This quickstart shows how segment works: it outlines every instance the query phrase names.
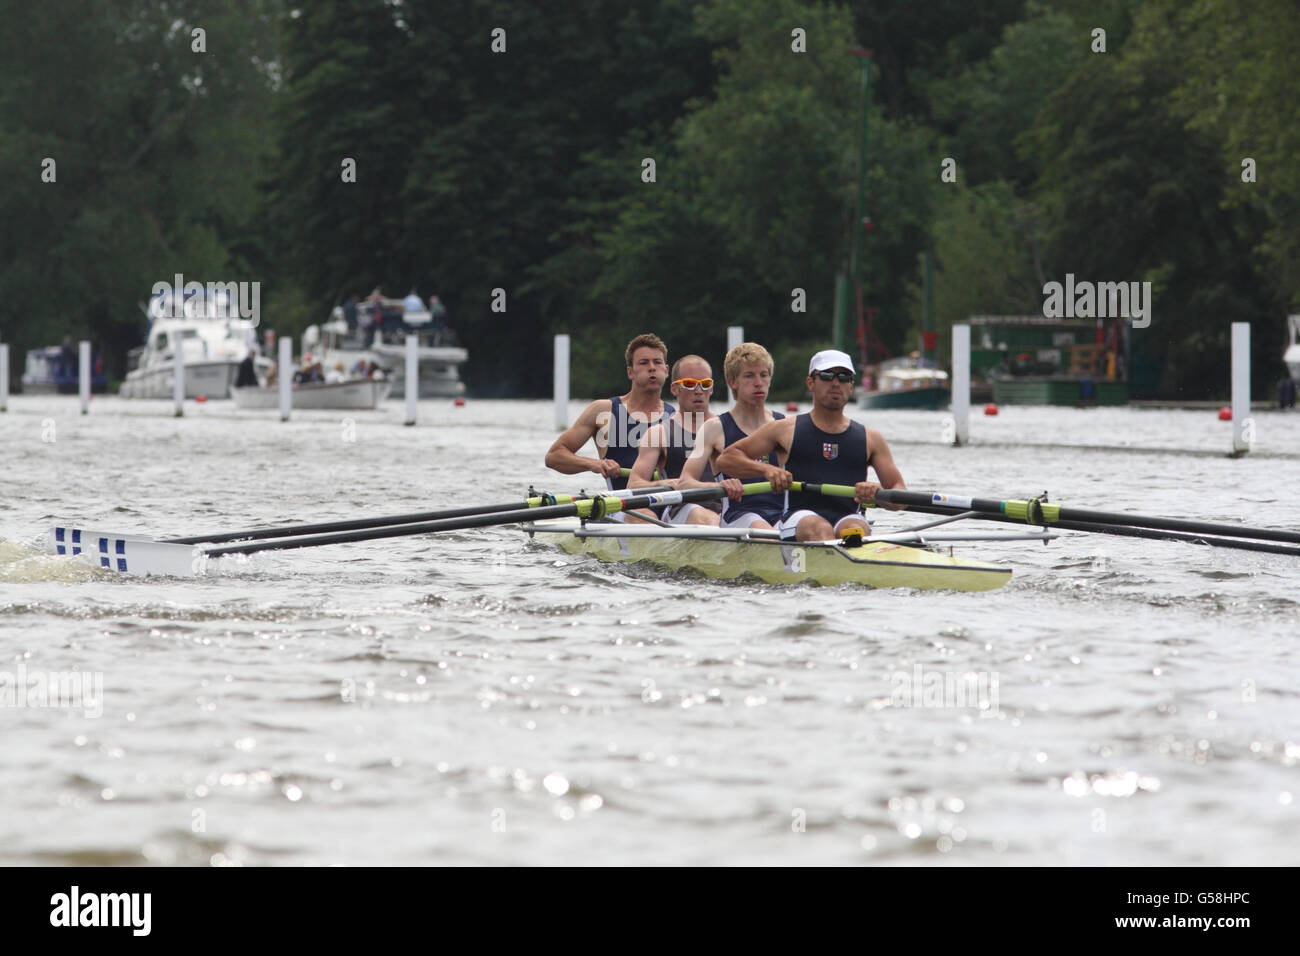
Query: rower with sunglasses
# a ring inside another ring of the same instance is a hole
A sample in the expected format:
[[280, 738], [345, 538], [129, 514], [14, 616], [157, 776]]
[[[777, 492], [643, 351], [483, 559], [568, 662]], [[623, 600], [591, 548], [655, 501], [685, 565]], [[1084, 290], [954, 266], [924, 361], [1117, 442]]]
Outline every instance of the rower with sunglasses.
[[[717, 469], [730, 476], [770, 481], [774, 490], [786, 492], [786, 510], [778, 526], [783, 538], [804, 541], [828, 540], [856, 528], [868, 534], [871, 528], [858, 506], [873, 502], [877, 489], [904, 489], [903, 478], [882, 435], [843, 414], [853, 391], [854, 369], [852, 359], [840, 350], [823, 350], [812, 357], [806, 382], [812, 396], [812, 411], [767, 424], [748, 437], [726, 448], [717, 460]], [[855, 486], [855, 499], [839, 498], [788, 490], [792, 480], [804, 482]], [[760, 461], [776, 449], [781, 454], [781, 467]], [[879, 483], [867, 480], [869, 466], [875, 470]]]
[[[685, 463], [695, 448], [697, 433], [706, 422], [716, 418], [708, 409], [714, 386], [710, 364], [699, 355], [687, 355], [673, 365], [670, 388], [678, 407], [671, 417], [647, 430], [641, 441], [638, 457], [633, 465], [628, 483], [629, 488], [657, 485], [678, 486]], [[720, 502], [710, 501], [701, 503], [685, 503], [667, 507], [660, 517], [669, 524], [718, 526], [722, 509]], [[733, 501], [742, 498], [742, 485], [737, 479], [722, 482]], [[690, 486], [698, 486], [700, 482], [713, 483], [717, 480], [706, 465], [706, 473]], [[662, 479], [654, 480], [656, 470]]]

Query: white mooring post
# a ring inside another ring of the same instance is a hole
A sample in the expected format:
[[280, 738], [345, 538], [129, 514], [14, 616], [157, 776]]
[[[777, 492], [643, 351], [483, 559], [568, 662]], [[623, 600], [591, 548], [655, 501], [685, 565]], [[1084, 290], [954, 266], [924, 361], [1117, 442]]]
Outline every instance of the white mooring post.
[[1239, 457], [1250, 452], [1254, 437], [1254, 423], [1250, 416], [1250, 324], [1243, 322], [1233, 322], [1231, 329], [1231, 393], [1233, 432], [1232, 456]]
[[[729, 326], [727, 329], [727, 352], [744, 341], [744, 331], [743, 326]], [[724, 369], [719, 369], [715, 371], [715, 379], [721, 376], [725, 377]], [[735, 396], [728, 385], [729, 400], [734, 404], [735, 400]]]
[[174, 352], [173, 387], [174, 411], [174, 417], [183, 417], [183, 402], [185, 390], [184, 381], [184, 355], [183, 340], [178, 337], [175, 341]]
[[79, 343], [79, 393], [81, 414], [88, 414], [91, 388], [91, 342], [82, 339]]
[[6, 412], [7, 408], [9, 389], [9, 345], [0, 343], [0, 412]]
[[277, 370], [279, 394], [279, 405], [281, 421], [289, 421], [291, 412], [291, 390], [293, 373], [292, 360], [293, 336], [285, 335], [278, 339], [278, 355]]
[[970, 394], [970, 324], [954, 324], [953, 329], [953, 373], [951, 397], [951, 409], [954, 421], [953, 443], [957, 448], [969, 443]]
[[405, 425], [411, 426], [416, 425], [418, 393], [418, 336], [414, 334], [407, 334], [405, 341], [405, 402], [406, 412]]
[[566, 334], [557, 334], [554, 338], [554, 354], [553, 377], [555, 427], [557, 431], [564, 431], [568, 426], [568, 406], [570, 398], [570, 336]]

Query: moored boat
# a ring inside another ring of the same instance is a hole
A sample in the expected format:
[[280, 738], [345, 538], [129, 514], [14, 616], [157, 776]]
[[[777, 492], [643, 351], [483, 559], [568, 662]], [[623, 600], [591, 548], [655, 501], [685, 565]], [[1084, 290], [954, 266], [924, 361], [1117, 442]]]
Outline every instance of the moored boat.
[[[348, 369], [362, 361], [384, 367], [392, 381], [391, 395], [399, 399], [405, 397], [405, 334], [410, 331], [418, 336], [417, 371], [419, 397], [454, 397], [465, 393], [465, 387], [459, 376], [459, 367], [468, 360], [468, 351], [458, 344], [453, 330], [437, 326], [429, 310], [400, 312], [400, 319], [393, 318], [396, 313], [383, 313], [375, 303], [359, 303], [357, 312], [367, 319], [371, 334], [349, 327], [341, 308], [336, 308], [329, 321], [317, 326], [309, 326], [304, 333], [303, 348], [318, 356], [328, 368], [341, 361]], [[399, 300], [384, 300], [395, 304], [400, 308]]]
[[936, 410], [949, 407], [951, 399], [949, 378], [946, 372], [937, 368], [933, 364], [914, 355], [882, 362], [874, 378], [874, 388], [867, 389], [864, 375], [864, 391], [859, 394], [858, 406], [865, 409], [894, 409], [903, 408]]
[[[295, 409], [373, 410], [387, 397], [392, 386], [392, 381], [367, 378], [354, 378], [336, 382], [316, 382], [291, 385], [291, 404]], [[279, 407], [279, 386], [258, 386], [233, 387], [232, 396], [236, 407], [242, 409], [274, 409]]]
[[[192, 294], [180, 308], [173, 308], [171, 294], [155, 295], [146, 310], [151, 321], [145, 344], [129, 352], [131, 367], [120, 389], [121, 397], [164, 399], [173, 396], [176, 352], [183, 355], [184, 398], [191, 399], [203, 396], [209, 399], [228, 399], [240, 363], [256, 341], [256, 328], [251, 321], [240, 316], [236, 306], [226, 293], [209, 296]], [[260, 358], [258, 364], [269, 365], [269, 361]]]
[[[78, 357], [75, 350], [69, 353], [61, 346], [50, 346], [44, 348], [29, 350], [25, 358], [25, 368], [21, 381], [23, 394], [76, 394], [79, 389], [79, 378]], [[107, 391], [107, 382], [99, 355], [92, 357], [90, 384], [92, 393], [103, 393]]]

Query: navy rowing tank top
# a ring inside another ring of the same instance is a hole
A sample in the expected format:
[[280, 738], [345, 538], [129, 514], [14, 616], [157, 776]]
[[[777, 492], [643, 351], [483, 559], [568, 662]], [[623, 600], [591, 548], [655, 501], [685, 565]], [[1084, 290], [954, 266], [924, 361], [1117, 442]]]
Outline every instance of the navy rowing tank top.
[[[664, 424], [666, 444], [664, 469], [666, 478], [679, 478], [684, 465], [694, 448], [696, 434], [683, 428], [675, 418], [670, 418]], [[706, 482], [717, 481], [710, 464], [705, 464], [700, 480]]]
[[[608, 442], [605, 457], [615, 460], [624, 468], [631, 468], [635, 463], [639, 453], [638, 445], [645, 432], [651, 425], [659, 423], [672, 416], [675, 411], [673, 406], [665, 402], [661, 416], [654, 421], [644, 422], [630, 416], [620, 397], [611, 397], [611, 415], [607, 432]], [[621, 490], [626, 488], [628, 479], [624, 477], [606, 479], [609, 490]]]
[[[785, 494], [776, 492], [769, 492], [761, 494], [747, 495], [738, 503], [723, 498], [723, 514], [733, 511], [742, 513], [752, 511], [763, 515], [774, 514], [778, 517], [785, 509]], [[719, 415], [724, 434], [724, 446], [728, 447], [749, 436], [735, 421], [732, 413], [728, 411]], [[759, 461], [779, 467], [778, 452], [774, 450]], [[773, 412], [774, 421], [784, 419], [783, 414]]]
[[[838, 433], [824, 432], [814, 424], [809, 413], [797, 415], [791, 447], [784, 466], [799, 482], [851, 485], [866, 479], [869, 460], [866, 449], [865, 425], [851, 420], [848, 430]], [[858, 513], [859, 507], [852, 498], [839, 498], [801, 492], [786, 492], [786, 513], [804, 509], [811, 510], [831, 519]]]

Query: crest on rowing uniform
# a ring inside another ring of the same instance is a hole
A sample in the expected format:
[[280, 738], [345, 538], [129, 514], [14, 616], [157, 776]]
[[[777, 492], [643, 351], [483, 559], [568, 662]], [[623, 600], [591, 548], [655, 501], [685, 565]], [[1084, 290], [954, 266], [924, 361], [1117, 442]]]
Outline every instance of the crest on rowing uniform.
[[838, 456], [838, 443], [823, 443], [822, 448], [823, 457], [827, 460], [835, 460]]

